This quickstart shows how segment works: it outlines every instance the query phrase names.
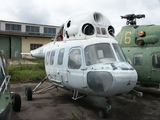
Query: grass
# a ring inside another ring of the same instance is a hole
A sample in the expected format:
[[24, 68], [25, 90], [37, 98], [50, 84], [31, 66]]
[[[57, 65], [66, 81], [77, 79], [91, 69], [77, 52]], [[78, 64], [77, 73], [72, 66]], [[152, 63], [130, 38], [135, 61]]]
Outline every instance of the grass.
[[72, 110], [70, 111], [72, 116], [72, 120], [77, 120], [81, 119], [82, 120], [83, 119], [82, 115], [81, 117], [77, 111], [76, 113]]
[[14, 65], [12, 65], [8, 66], [8, 72], [10, 76], [11, 74], [11, 78], [10, 82], [13, 83], [21, 83], [34, 82], [38, 82], [42, 80], [46, 75], [44, 61], [44, 59], [36, 58], [38, 59], [26, 59], [29, 61], [39, 63], [37, 64], [32, 64], [34, 65], [26, 64], [21, 64], [19, 61], [18, 64]]

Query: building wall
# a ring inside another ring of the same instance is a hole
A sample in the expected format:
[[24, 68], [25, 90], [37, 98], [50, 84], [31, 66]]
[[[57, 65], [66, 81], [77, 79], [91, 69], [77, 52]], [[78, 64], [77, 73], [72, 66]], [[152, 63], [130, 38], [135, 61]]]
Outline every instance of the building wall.
[[49, 43], [54, 40], [54, 38], [60, 27], [58, 26], [45, 25], [37, 24], [25, 23], [10, 21], [6, 21], [0, 20], [0, 50], [3, 50], [6, 57], [7, 58], [32, 58], [34, 57], [23, 55], [20, 54], [23, 53], [30, 53], [31, 48], [32, 50], [48, 43]]
[[[44, 45], [51, 42], [53, 39], [54, 38], [50, 39], [52, 38], [43, 38], [29, 37], [21, 37], [22, 41], [22, 53], [30, 53], [30, 44], [43, 44]], [[30, 55], [22, 55], [22, 58], [34, 58]]]

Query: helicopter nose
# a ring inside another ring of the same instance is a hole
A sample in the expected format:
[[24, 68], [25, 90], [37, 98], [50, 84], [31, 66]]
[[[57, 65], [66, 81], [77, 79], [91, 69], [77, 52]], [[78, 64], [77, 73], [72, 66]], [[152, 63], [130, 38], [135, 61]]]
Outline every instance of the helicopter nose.
[[116, 93], [111, 93], [114, 94], [122, 94], [127, 93], [133, 89], [137, 82], [138, 76], [137, 77], [137, 72], [135, 70], [127, 71], [124, 70], [120, 72], [116, 71], [112, 74], [114, 74], [114, 85], [112, 87], [113, 90], [114, 88]]
[[96, 92], [101, 93], [113, 95], [127, 93], [131, 90], [132, 90], [135, 85], [136, 85], [137, 79], [137, 74], [135, 70], [131, 70], [133, 71], [116, 71], [111, 73], [106, 71], [92, 71], [88, 73], [87, 77], [87, 81], [89, 88]]
[[88, 85], [93, 91], [101, 93], [106, 92], [111, 88], [113, 81], [113, 77], [111, 73], [104, 71], [92, 71], [88, 73], [87, 78]]

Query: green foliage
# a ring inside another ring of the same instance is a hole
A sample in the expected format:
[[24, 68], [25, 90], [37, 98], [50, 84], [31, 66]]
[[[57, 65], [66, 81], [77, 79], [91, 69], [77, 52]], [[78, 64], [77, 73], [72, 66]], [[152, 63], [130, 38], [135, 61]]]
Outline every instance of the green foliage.
[[71, 119], [73, 120], [77, 120], [81, 119], [82, 120], [83, 119], [82, 115], [81, 117], [77, 111], [76, 113], [72, 110], [70, 111], [73, 118]]
[[40, 63], [44, 64], [44, 58], [42, 58], [30, 59], [24, 58], [24, 60], [27, 60], [33, 62]]
[[41, 81], [46, 75], [44, 61], [43, 59], [33, 59], [35, 60], [31, 59], [33, 60], [28, 59], [28, 60], [33, 62], [33, 61], [37, 63], [38, 64], [23, 64], [20, 62], [17, 63], [19, 64], [8, 66], [8, 70], [10, 76], [11, 74], [11, 83], [19, 83], [34, 82]]

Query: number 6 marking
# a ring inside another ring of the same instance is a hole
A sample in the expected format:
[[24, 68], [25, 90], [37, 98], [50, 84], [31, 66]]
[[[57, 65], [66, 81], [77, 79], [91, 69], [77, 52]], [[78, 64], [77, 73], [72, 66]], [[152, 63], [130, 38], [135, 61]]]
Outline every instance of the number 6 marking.
[[[128, 35], [126, 34], [130, 34], [131, 36], [132, 33], [130, 31], [126, 33], [125, 36], [125, 44], [130, 44], [131, 40], [131, 38], [126, 36]], [[127, 40], [127, 39], [129, 39], [128, 43]]]

